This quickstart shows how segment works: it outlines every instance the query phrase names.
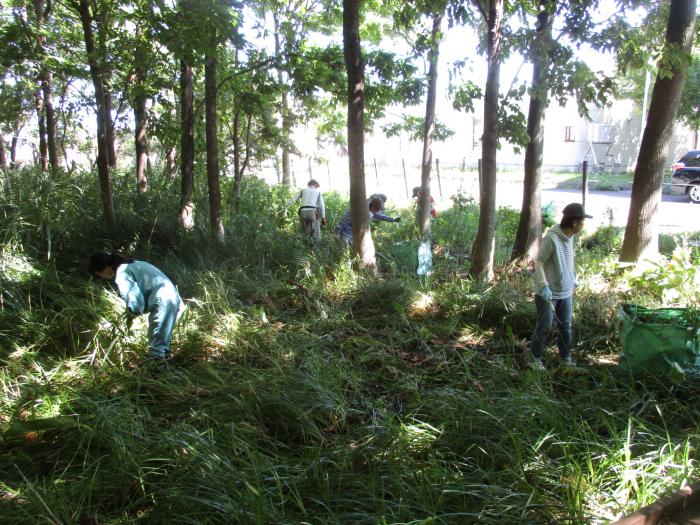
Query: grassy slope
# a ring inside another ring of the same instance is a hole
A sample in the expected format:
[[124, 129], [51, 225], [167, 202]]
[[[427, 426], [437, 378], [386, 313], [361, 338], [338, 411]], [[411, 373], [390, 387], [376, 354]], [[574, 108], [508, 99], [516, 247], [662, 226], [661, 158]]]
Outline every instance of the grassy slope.
[[[294, 238], [295, 224], [277, 214], [285, 196], [253, 184], [228, 226], [233, 241], [225, 251], [214, 248], [202, 231], [182, 237], [155, 210], [123, 212], [121, 234], [104, 239], [98, 224], [84, 224], [85, 209], [99, 209], [91, 196], [66, 193], [60, 204], [25, 200], [20, 209], [3, 206], [1, 288], [0, 516], [9, 523], [76, 523], [79, 519], [110, 523], [604, 523], [673, 489], [693, 476], [699, 427], [693, 384], [671, 385], [663, 378], [633, 378], [605, 358], [620, 351], [613, 319], [617, 302], [631, 298], [605, 254], [619, 238], [610, 230], [588, 241], [582, 254], [575, 326], [581, 372], [531, 372], [526, 366], [526, 348], [533, 321], [529, 273], [513, 265], [503, 269], [494, 285], [483, 288], [466, 278], [466, 255], [476, 230], [476, 208], [467, 202], [442, 215], [435, 224], [436, 262], [434, 274], [421, 280], [396, 271], [389, 257], [382, 258], [383, 280], [366, 280], [350, 273], [347, 259], [329, 239], [315, 255]], [[139, 367], [146, 341], [143, 319], [127, 331], [122, 324], [122, 304], [112, 292], [88, 281], [83, 267], [90, 251], [107, 245], [153, 261], [174, 278], [187, 305], [174, 336], [175, 367], [157, 377]], [[388, 255], [391, 241], [411, 236], [410, 211], [400, 226], [382, 224], [374, 233], [381, 252]], [[499, 211], [498, 255], [505, 261], [516, 221], [513, 211]], [[330, 224], [342, 213], [343, 201], [329, 194]], [[47, 259], [48, 224], [53, 248]], [[635, 297], [653, 305], [653, 296]]]

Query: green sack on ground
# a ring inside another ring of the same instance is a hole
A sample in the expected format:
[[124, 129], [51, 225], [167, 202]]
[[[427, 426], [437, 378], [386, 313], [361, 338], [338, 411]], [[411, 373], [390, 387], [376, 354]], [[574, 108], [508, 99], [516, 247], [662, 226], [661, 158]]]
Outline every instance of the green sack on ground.
[[432, 255], [430, 241], [424, 241], [410, 240], [408, 241], [402, 241], [394, 243], [391, 250], [391, 254], [398, 268], [407, 271], [415, 272], [419, 275], [423, 275], [427, 274], [432, 266]]
[[700, 374], [700, 331], [697, 310], [686, 308], [669, 308], [651, 309], [631, 304], [621, 304], [618, 311], [619, 329], [623, 352], [620, 358], [620, 364], [634, 370], [651, 372], [675, 373], [681, 370], [685, 373]]

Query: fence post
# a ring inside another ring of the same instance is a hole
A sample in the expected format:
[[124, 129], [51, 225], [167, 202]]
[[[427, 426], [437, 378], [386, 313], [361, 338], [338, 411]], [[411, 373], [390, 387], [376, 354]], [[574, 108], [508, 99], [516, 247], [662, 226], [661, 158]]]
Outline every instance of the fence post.
[[405, 159], [402, 159], [403, 174], [404, 178], [406, 194], [406, 197], [409, 198], [409, 193], [407, 180], [405, 164]]
[[376, 186], [379, 191], [379, 186], [378, 171], [377, 169], [376, 156], [373, 160], [375, 173], [376, 185]]
[[582, 164], [582, 205], [585, 211], [588, 191], [588, 161], [584, 160]]
[[329, 189], [331, 186], [331, 179], [329, 166], [329, 162], [330, 161], [326, 160], [327, 173], [328, 179]]
[[443, 198], [442, 191], [440, 173], [440, 166], [439, 159], [436, 158], [436, 170], [438, 182], [440, 196], [441, 200]]

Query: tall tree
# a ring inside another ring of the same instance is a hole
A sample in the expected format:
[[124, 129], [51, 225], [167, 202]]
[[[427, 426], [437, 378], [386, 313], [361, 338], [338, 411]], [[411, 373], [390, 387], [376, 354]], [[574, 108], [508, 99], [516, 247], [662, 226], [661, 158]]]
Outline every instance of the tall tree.
[[[282, 124], [283, 136], [288, 139], [291, 133], [292, 122], [289, 105], [289, 91], [286, 85], [283, 68], [277, 67], [278, 81], [282, 89], [281, 96], [281, 108], [280, 106]], [[286, 140], [282, 143], [281, 150], [282, 183], [288, 187], [291, 182], [291, 171], [290, 148]], [[279, 13], [273, 13], [274, 23], [275, 54], [281, 61], [282, 54]], [[289, 44], [291, 33], [286, 41]]]
[[[541, 232], [541, 204], [540, 189], [544, 141], [544, 124], [545, 112], [551, 98], [555, 98], [562, 104], [571, 98], [575, 97], [580, 115], [587, 117], [591, 106], [601, 107], [613, 92], [614, 86], [613, 79], [600, 72], [595, 73], [581, 60], [575, 58], [573, 48], [592, 41], [607, 42], [600, 34], [608, 29], [610, 24], [595, 24], [592, 19], [598, 0], [573, 0], [569, 2], [560, 2], [556, 0], [538, 0], [535, 5], [536, 22], [534, 30], [525, 28], [523, 41], [527, 43], [526, 53], [533, 66], [533, 75], [529, 91], [530, 97], [526, 131], [523, 198], [520, 219], [511, 258], [535, 259], [538, 251]], [[527, 18], [531, 15], [531, 4], [524, 3], [520, 6]], [[552, 35], [552, 25], [559, 27], [560, 34], [554, 39]], [[596, 43], [596, 47], [604, 47], [604, 44]], [[516, 36], [515, 41], [521, 40]]]
[[56, 136], [56, 120], [52, 92], [52, 74], [46, 62], [46, 43], [45, 30], [52, 8], [52, 1], [34, 0], [34, 11], [36, 27], [37, 43], [40, 58], [38, 72], [38, 80], [41, 92], [39, 96], [44, 114], [39, 117], [44, 121], [46, 144], [46, 149], [48, 156], [48, 162], [54, 175], [58, 167], [57, 145]]
[[498, 142], [498, 128], [500, 69], [502, 54], [502, 34], [504, 18], [504, 0], [474, 0], [486, 24], [487, 57], [488, 69], [486, 84], [484, 92], [484, 108], [482, 144], [482, 169], [480, 182], [480, 205], [479, 224], [475, 241], [472, 248], [470, 274], [475, 277], [484, 280], [492, 280], [494, 273], [493, 269], [495, 234], [496, 191], [496, 161]]
[[512, 254], [512, 259], [521, 258], [534, 259], [537, 254], [541, 232], [541, 197], [540, 188], [542, 171], [544, 144], [544, 126], [545, 112], [548, 102], [548, 78], [547, 71], [552, 43], [552, 14], [556, 4], [556, 0], [540, 0], [535, 36], [532, 40], [530, 52], [533, 68], [528, 114], [527, 129], [529, 140], [525, 150], [523, 200], [518, 228]]
[[657, 75], [652, 93], [647, 122], [643, 135], [634, 175], [629, 213], [620, 256], [620, 261], [635, 262], [644, 257], [653, 256], [658, 252], [658, 228], [656, 222], [656, 216], [660, 202], [664, 171], [667, 163], [668, 147], [685, 82], [695, 30], [696, 0], [671, 0], [665, 37], [665, 45], [659, 64]]
[[205, 95], [207, 174], [209, 197], [210, 227], [212, 234], [220, 244], [224, 244], [224, 227], [221, 209], [221, 194], [219, 180], [218, 118], [217, 111], [217, 54], [218, 40], [215, 29], [211, 37], [211, 43], [205, 59]]
[[180, 105], [181, 127], [181, 197], [179, 215], [179, 225], [186, 230], [191, 230], [194, 226], [194, 164], [195, 152], [194, 129], [194, 102], [193, 73], [190, 61], [186, 58], [182, 58], [180, 76]]
[[113, 200], [109, 170], [109, 151], [107, 137], [108, 126], [107, 122], [109, 118], [108, 109], [105, 103], [105, 92], [103, 71], [95, 44], [95, 39], [93, 29], [93, 18], [89, 0], [76, 0], [72, 5], [80, 16], [84, 35], [85, 48], [95, 95], [95, 101], [97, 126], [97, 163], [104, 217], [108, 226], [112, 228], [116, 227], [116, 213]]
[[347, 93], [348, 97], [347, 128], [350, 186], [350, 201], [353, 236], [353, 250], [360, 268], [376, 272], [375, 250], [369, 226], [364, 167], [364, 67], [359, 34], [361, 0], [343, 0], [343, 45], [347, 76]]
[[438, 71], [439, 47], [441, 38], [442, 12], [437, 12], [433, 17], [430, 45], [428, 52], [428, 61], [429, 65], [425, 120], [424, 125], [423, 150], [421, 172], [421, 192], [419, 197], [421, 201], [419, 207], [420, 212], [419, 221], [419, 229], [421, 238], [428, 239], [431, 234], [431, 197], [430, 193], [431, 171], [433, 157], [432, 146], [435, 129], [435, 113]]
[[138, 64], [135, 69], [134, 76], [134, 95], [133, 100], [134, 122], [134, 132], [136, 167], [136, 174], [137, 190], [138, 194], [145, 194], [148, 190], [147, 164], [148, 158], [147, 133], [146, 129], [147, 125], [147, 116], [146, 112], [147, 96], [145, 91], [146, 77], [146, 70], [143, 64]]

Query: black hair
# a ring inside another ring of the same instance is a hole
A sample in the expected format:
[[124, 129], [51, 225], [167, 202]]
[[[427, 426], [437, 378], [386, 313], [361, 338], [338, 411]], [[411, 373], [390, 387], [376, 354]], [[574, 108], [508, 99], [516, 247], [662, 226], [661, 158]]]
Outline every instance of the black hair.
[[581, 217], [566, 216], [561, 219], [560, 223], [560, 227], [563, 228], [569, 228], [573, 227], [573, 223], [576, 221], [579, 221], [583, 218]]
[[119, 265], [134, 262], [133, 259], [126, 258], [117, 253], [112, 253], [108, 254], [104, 252], [96, 252], [91, 256], [89, 264], [90, 273], [94, 276], [97, 276], [97, 272], [102, 272], [106, 267], [111, 266], [115, 272]]
[[381, 198], [381, 197], [375, 195], [371, 197], [368, 203], [368, 208], [377, 208], [381, 211], [383, 210], [384, 206], [384, 202]]

